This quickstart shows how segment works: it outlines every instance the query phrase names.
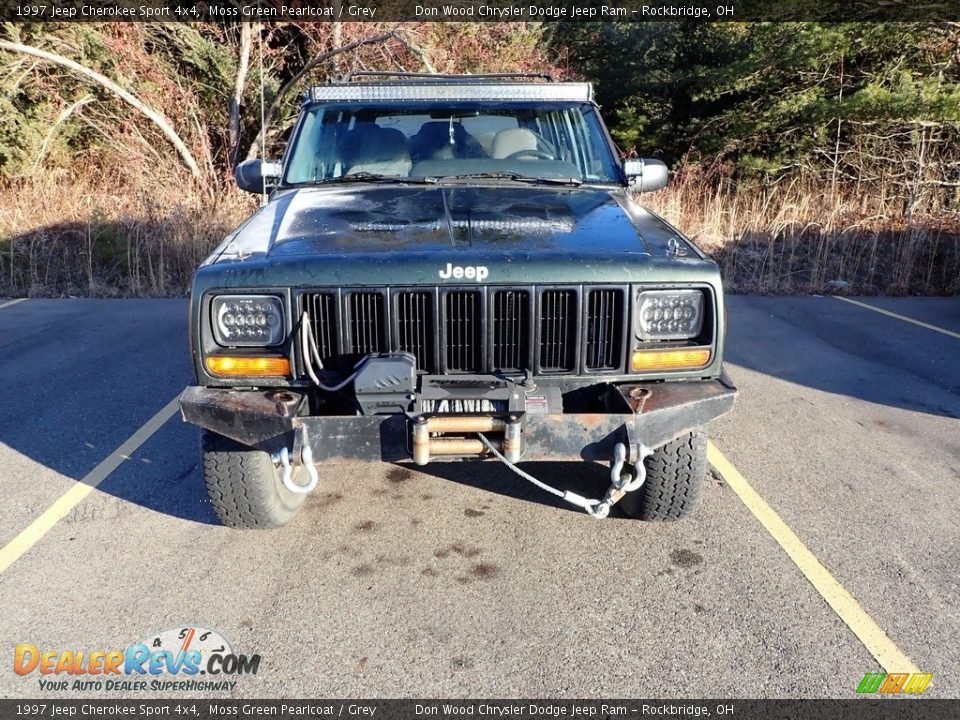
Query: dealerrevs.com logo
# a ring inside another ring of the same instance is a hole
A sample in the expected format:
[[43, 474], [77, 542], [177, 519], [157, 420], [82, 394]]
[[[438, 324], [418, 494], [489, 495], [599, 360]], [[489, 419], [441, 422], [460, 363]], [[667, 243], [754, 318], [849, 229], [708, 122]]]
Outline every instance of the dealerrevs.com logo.
[[930, 683], [932, 678], [932, 673], [901, 673], [867, 672], [855, 691], [859, 694], [872, 694], [876, 693], [889, 695], [902, 693], [916, 695], [922, 694]]
[[13, 669], [18, 676], [36, 677], [40, 691], [114, 691], [119, 692], [160, 691], [232, 691], [237, 684], [236, 676], [257, 675], [261, 659], [259, 654], [246, 655], [234, 653], [230, 642], [215, 631], [194, 625], [166, 630], [148, 637], [123, 649], [103, 650], [61, 650], [43, 648], [31, 643], [20, 643], [15, 646]]

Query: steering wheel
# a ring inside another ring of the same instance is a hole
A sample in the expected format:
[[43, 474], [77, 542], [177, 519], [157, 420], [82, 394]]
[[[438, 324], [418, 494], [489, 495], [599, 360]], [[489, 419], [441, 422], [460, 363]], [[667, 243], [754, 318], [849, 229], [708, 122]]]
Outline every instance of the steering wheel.
[[505, 159], [509, 160], [520, 159], [531, 159], [554, 160], [555, 158], [549, 153], [545, 151], [537, 149], [523, 149], [515, 152], [507, 156]]

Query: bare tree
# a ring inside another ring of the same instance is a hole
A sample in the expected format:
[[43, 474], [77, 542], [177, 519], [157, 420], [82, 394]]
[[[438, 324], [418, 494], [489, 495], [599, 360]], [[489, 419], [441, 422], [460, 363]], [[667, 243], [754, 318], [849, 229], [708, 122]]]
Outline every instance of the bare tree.
[[240, 44], [237, 73], [231, 98], [229, 112], [229, 149], [231, 167], [236, 165], [239, 154], [240, 130], [240, 105], [249, 69], [249, 65], [252, 43], [252, 23], [240, 23]]

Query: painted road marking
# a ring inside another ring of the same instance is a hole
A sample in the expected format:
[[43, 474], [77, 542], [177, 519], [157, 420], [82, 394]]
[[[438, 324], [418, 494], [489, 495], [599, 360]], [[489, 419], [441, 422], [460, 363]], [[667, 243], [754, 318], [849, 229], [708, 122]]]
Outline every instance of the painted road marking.
[[125, 461], [175, 414], [178, 408], [178, 398], [174, 398], [106, 458], [65, 493], [35, 520], [0, 550], [0, 574], [5, 571], [40, 540], [54, 525], [65, 517], [105, 479]]
[[768, 532], [773, 537], [838, 616], [858, 638], [877, 661], [889, 673], [920, 673], [918, 669], [906, 654], [902, 652], [856, 600], [827, 569], [712, 442], [708, 442], [708, 460]]
[[6, 302], [0, 305], [0, 309], [12, 306], [25, 301], [28, 298], [18, 298]]
[[830, 296], [840, 300], [891, 317], [958, 339], [960, 339], [960, 334], [934, 325], [930, 324], [874, 306], [845, 297], [837, 296]]

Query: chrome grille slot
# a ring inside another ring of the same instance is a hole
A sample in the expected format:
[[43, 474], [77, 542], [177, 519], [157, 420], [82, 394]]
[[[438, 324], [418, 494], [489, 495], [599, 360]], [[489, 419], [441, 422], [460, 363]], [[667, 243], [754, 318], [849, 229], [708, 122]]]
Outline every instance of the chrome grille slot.
[[483, 296], [480, 291], [448, 291], [444, 296], [444, 308], [445, 336], [444, 355], [446, 372], [481, 372], [483, 338], [482, 327], [482, 310]]
[[386, 329], [383, 294], [375, 292], [354, 292], [349, 295], [348, 308], [349, 316], [348, 325], [347, 350], [349, 354], [358, 356], [370, 353], [383, 352], [387, 350], [386, 337]]
[[433, 292], [401, 292], [396, 295], [396, 310], [395, 325], [397, 333], [396, 345], [398, 350], [408, 352], [415, 356], [418, 371], [434, 372], [434, 353], [436, 332], [434, 319]]
[[525, 290], [499, 290], [494, 292], [491, 323], [492, 345], [492, 369], [498, 371], [522, 371], [528, 367], [530, 340], [530, 293]]
[[572, 371], [576, 369], [576, 353], [577, 292], [572, 289], [544, 290], [540, 297], [540, 319], [539, 364], [541, 371]]
[[624, 310], [624, 297], [621, 289], [596, 289], [588, 291], [585, 328], [586, 338], [586, 351], [585, 364], [587, 368], [597, 370], [611, 370], [619, 368], [622, 362]]

